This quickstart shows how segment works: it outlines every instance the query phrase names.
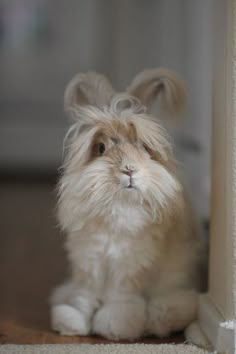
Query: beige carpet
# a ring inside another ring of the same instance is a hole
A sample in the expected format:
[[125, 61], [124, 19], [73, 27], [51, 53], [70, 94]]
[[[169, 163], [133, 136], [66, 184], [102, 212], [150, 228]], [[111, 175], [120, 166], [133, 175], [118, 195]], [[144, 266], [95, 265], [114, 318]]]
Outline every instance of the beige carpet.
[[3, 354], [209, 354], [209, 352], [205, 350], [199, 348], [195, 346], [184, 344], [177, 345], [165, 344], [156, 345], [142, 344], [119, 344], [101, 345], [79, 344], [80, 345], [73, 344], [36, 345], [6, 345], [8, 344], [0, 346], [0, 353]]

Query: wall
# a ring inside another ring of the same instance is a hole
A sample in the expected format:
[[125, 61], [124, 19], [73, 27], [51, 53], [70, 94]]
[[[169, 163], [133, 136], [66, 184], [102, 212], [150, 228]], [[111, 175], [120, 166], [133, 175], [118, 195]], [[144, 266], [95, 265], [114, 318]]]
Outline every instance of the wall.
[[[236, 6], [235, 1], [228, 0], [226, 3], [218, 0], [217, 3], [214, 22], [216, 36], [214, 38], [214, 59], [213, 112], [214, 126], [213, 124], [212, 185], [212, 216], [210, 264], [210, 286], [209, 295], [217, 308], [225, 319], [236, 318], [235, 305], [235, 289], [236, 283], [235, 254], [236, 226], [235, 222], [236, 178], [236, 116], [236, 73], [235, 69], [236, 57]], [[218, 27], [225, 29], [223, 31], [217, 32]]]

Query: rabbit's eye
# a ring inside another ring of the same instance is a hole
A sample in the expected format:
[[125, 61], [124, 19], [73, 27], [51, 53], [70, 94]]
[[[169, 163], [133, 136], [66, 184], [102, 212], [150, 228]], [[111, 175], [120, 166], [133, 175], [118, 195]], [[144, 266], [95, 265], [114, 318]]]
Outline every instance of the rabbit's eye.
[[105, 151], [106, 147], [105, 149], [105, 144], [103, 143], [99, 143], [98, 146], [98, 150], [100, 155], [103, 155]]
[[150, 150], [146, 144], [143, 144], [143, 148], [149, 153], [150, 153]]
[[146, 151], [150, 156], [151, 158], [153, 154], [153, 151], [145, 144], [143, 144], [143, 146]]

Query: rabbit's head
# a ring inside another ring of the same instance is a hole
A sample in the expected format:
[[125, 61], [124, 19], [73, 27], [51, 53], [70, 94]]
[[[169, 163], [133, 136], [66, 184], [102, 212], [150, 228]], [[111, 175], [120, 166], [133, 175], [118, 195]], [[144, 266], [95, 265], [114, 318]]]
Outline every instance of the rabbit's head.
[[79, 219], [110, 218], [118, 204], [122, 208], [142, 208], [149, 219], [160, 220], [165, 213], [170, 214], [176, 206], [176, 202], [181, 191], [181, 186], [176, 176], [175, 161], [167, 133], [158, 120], [149, 115], [147, 111], [152, 102], [159, 96], [161, 105], [168, 114], [176, 115], [183, 108], [185, 97], [185, 89], [182, 81], [173, 73], [166, 69], [154, 69], [144, 71], [137, 75], [125, 93], [115, 93], [109, 81], [103, 76], [95, 73], [79, 74], [69, 83], [65, 93], [65, 109], [74, 120], [74, 124], [70, 129], [65, 140], [66, 156], [63, 173], [60, 184], [59, 216], [62, 226], [66, 229], [75, 230], [80, 224]]

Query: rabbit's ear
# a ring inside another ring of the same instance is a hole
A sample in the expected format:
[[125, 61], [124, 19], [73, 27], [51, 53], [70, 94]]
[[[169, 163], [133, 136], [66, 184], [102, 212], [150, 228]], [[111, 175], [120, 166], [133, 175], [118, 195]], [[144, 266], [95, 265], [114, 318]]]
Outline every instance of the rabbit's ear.
[[160, 97], [161, 110], [169, 115], [176, 115], [180, 114], [185, 106], [186, 98], [186, 90], [185, 85], [182, 79], [178, 77], [175, 73], [168, 69], [162, 68], [156, 69], [148, 69], [141, 72], [134, 78], [130, 85], [127, 89], [128, 93], [136, 97], [140, 100], [143, 105], [149, 108], [154, 101], [156, 99]]
[[67, 112], [75, 106], [82, 105], [93, 105], [100, 108], [105, 105], [108, 104], [114, 92], [112, 87], [108, 79], [104, 76], [100, 74], [93, 72], [86, 73], [80, 73], [74, 76], [68, 85], [65, 91], [64, 98], [64, 107]]

